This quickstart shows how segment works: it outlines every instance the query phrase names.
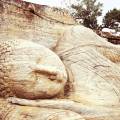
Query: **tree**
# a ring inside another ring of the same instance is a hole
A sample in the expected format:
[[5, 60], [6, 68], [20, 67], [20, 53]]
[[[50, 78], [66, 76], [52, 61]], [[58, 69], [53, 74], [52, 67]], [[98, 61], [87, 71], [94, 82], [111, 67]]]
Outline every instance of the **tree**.
[[93, 29], [97, 28], [97, 17], [100, 16], [101, 16], [102, 12], [102, 8], [101, 10], [103, 3], [102, 5], [99, 1], [98, 3], [97, 0], [82, 0], [81, 2], [76, 5], [72, 5], [71, 7], [76, 11], [73, 13], [73, 17], [74, 15], [75, 19], [82, 20], [82, 22], [85, 26]]
[[104, 17], [103, 21], [104, 27], [113, 28], [115, 29], [117, 26], [116, 27], [115, 23], [118, 22], [120, 23], [120, 10], [118, 10], [115, 8], [112, 10], [108, 11]]

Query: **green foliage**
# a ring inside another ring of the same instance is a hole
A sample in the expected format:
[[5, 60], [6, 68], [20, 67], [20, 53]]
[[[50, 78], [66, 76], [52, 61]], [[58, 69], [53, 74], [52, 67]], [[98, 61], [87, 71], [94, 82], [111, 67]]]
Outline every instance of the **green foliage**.
[[118, 10], [114, 8], [113, 10], [108, 11], [104, 17], [103, 21], [104, 27], [113, 28], [115, 28], [115, 22], [120, 22], [120, 10]]
[[73, 12], [75, 13], [73, 14], [76, 19], [82, 19], [84, 25], [87, 27], [94, 29], [97, 27], [97, 17], [100, 16], [101, 16], [102, 12], [102, 8], [101, 10], [103, 3], [102, 5], [99, 1], [98, 3], [97, 0], [81, 0], [83, 1], [79, 1], [81, 2], [76, 5], [72, 5], [71, 7], [77, 12]]

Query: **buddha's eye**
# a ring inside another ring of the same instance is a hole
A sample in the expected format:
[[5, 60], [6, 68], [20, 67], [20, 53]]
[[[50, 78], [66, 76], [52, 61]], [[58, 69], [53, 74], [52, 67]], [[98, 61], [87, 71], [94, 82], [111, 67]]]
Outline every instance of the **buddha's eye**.
[[53, 81], [57, 79], [57, 75], [51, 75], [50, 74], [49, 79]]

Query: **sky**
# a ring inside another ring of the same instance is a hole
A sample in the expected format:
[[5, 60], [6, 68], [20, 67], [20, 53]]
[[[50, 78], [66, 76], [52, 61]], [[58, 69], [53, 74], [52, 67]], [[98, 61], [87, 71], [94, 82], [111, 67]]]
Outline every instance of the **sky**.
[[[23, 0], [26, 1], [39, 4], [52, 6], [64, 8], [68, 5], [75, 3], [76, 0]], [[108, 11], [114, 8], [120, 9], [120, 0], [97, 0], [102, 3], [103, 3], [103, 7], [102, 10], [103, 8], [103, 13], [101, 17], [98, 18], [98, 23], [101, 24], [102, 23], [102, 19], [103, 17], [107, 12]]]

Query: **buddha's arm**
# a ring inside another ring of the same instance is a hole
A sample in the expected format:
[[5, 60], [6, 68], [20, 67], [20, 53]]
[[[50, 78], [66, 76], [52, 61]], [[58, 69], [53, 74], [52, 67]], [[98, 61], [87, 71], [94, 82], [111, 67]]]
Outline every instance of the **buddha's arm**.
[[44, 100], [31, 100], [16, 98], [10, 97], [12, 98], [8, 98], [8, 101], [14, 104], [24, 105], [25, 106], [40, 107], [47, 108], [60, 109], [69, 110], [80, 114], [86, 118], [96, 118], [95, 120], [97, 120], [97, 118], [103, 119], [108, 118], [120, 116], [120, 109], [112, 108], [111, 110], [111, 108], [96, 106], [85, 105], [81, 103], [75, 102], [71, 100], [65, 99], [58, 99], [50, 100], [46, 99]]

